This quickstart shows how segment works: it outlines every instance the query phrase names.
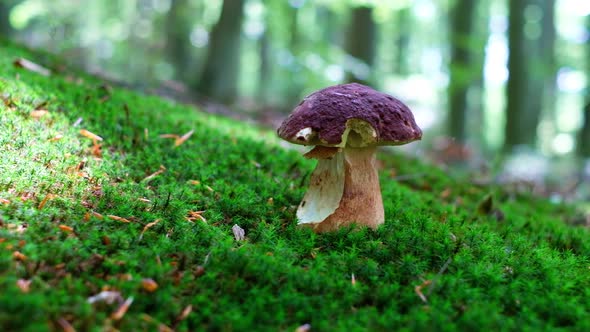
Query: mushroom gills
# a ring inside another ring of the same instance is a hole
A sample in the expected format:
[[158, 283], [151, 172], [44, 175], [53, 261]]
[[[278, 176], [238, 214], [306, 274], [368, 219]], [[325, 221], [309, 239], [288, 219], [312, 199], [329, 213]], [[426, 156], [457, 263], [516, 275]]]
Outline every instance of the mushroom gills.
[[298, 224], [311, 224], [323, 222], [329, 216], [334, 213], [339, 206], [343, 195], [345, 180], [344, 155], [342, 152], [337, 152], [332, 158], [326, 159], [318, 159], [318, 164], [311, 176], [309, 188], [305, 194], [303, 199], [298, 208], [297, 213]]

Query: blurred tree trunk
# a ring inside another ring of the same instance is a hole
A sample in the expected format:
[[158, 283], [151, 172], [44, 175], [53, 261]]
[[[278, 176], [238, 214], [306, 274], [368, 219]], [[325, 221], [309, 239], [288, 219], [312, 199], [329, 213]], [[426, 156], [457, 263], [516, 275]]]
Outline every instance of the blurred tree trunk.
[[346, 44], [346, 52], [363, 64], [359, 65], [353, 65], [352, 71], [347, 71], [346, 82], [358, 82], [364, 84], [369, 84], [376, 51], [376, 25], [373, 19], [373, 11], [372, 7], [367, 7], [361, 6], [353, 9], [351, 15]]
[[578, 152], [580, 156], [588, 158], [590, 157], [590, 92], [587, 98], [587, 103], [584, 109], [583, 124], [579, 134], [578, 141]]
[[286, 105], [294, 105], [298, 103], [305, 85], [305, 78], [303, 74], [303, 68], [300, 58], [302, 40], [299, 27], [299, 20], [300, 8], [291, 6], [289, 2], [285, 2], [288, 7], [290, 21], [287, 23], [289, 24], [290, 38], [288, 44], [289, 50], [294, 59], [289, 69], [291, 72], [291, 77], [286, 92]]
[[269, 29], [268, 24], [265, 30], [260, 38], [258, 42], [259, 50], [260, 65], [259, 70], [258, 97], [263, 104], [268, 104], [270, 100], [270, 89], [271, 85], [272, 73], [271, 49], [270, 42], [271, 38]]
[[188, 0], [171, 0], [170, 8], [166, 17], [165, 22], [166, 48], [166, 59], [175, 69], [175, 78], [185, 81], [188, 79], [187, 70], [189, 66], [191, 50], [190, 35], [192, 22], [186, 19], [185, 14], [187, 10]]
[[394, 70], [397, 74], [406, 75], [410, 73], [408, 60], [409, 56], [409, 50], [411, 30], [410, 28], [411, 22], [411, 12], [409, 7], [405, 7], [397, 11], [394, 21], [396, 26], [395, 51], [395, 57]]
[[[530, 143], [534, 138], [530, 138], [531, 125], [527, 123], [526, 112], [526, 87], [530, 80], [528, 73], [525, 56], [524, 13], [528, 0], [511, 0], [509, 3], [509, 57], [508, 61], [509, 77], [507, 84], [507, 102], [504, 146], [507, 151], [516, 145], [526, 143]], [[530, 133], [526, 133], [527, 129]]]
[[[583, 122], [582, 127], [579, 133], [577, 144], [577, 151], [579, 155], [586, 158], [590, 158], [590, 79], [587, 79], [586, 94], [586, 104], [583, 111]], [[586, 72], [587, 78], [590, 78], [590, 42], [586, 42], [586, 55], [587, 53], [586, 62]], [[586, 21], [586, 28], [590, 31], [590, 16], [587, 16]]]
[[467, 115], [469, 107], [468, 98], [468, 94], [470, 87], [479, 76], [477, 72], [474, 50], [474, 39], [479, 38], [474, 33], [473, 25], [478, 1], [473, 0], [464, 2], [460, 1], [456, 1], [452, 8], [450, 17], [451, 25], [450, 35], [451, 39], [450, 80], [448, 91], [448, 115], [449, 135], [458, 141], [463, 142], [467, 139], [466, 129]]
[[555, 41], [556, 37], [555, 20], [555, 0], [534, 0], [533, 3], [539, 6], [543, 13], [539, 28], [541, 33], [538, 39], [529, 40], [529, 52], [528, 59], [530, 71], [532, 79], [528, 89], [529, 101], [529, 113], [536, 113], [537, 123], [542, 118], [547, 119], [553, 123], [556, 119], [555, 108], [555, 101], [556, 79], [557, 69], [555, 59]]
[[[537, 137], [536, 133], [539, 120], [545, 101], [543, 97], [546, 90], [546, 82], [553, 79], [555, 72], [553, 62], [553, 44], [555, 36], [553, 15], [555, 0], [511, 0], [510, 4], [509, 23], [509, 58], [508, 62], [509, 76], [507, 87], [507, 103], [504, 150], [509, 151], [517, 145], [524, 145], [534, 147]], [[525, 19], [525, 9], [530, 5], [535, 5], [543, 13], [539, 21]], [[538, 35], [531, 33], [525, 36], [525, 27], [530, 31], [539, 31]]]
[[207, 58], [199, 81], [197, 84], [197, 90], [203, 94], [223, 102], [233, 102], [237, 96], [238, 90], [238, 78], [239, 74], [241, 53], [240, 54], [241, 34], [241, 28], [244, 15], [243, 9], [245, 0], [224, 0], [223, 3], [220, 17], [210, 34]]
[[11, 10], [14, 5], [13, 1], [7, 0], [0, 0], [0, 37], [7, 37], [11, 36], [14, 31], [9, 21], [9, 15]]

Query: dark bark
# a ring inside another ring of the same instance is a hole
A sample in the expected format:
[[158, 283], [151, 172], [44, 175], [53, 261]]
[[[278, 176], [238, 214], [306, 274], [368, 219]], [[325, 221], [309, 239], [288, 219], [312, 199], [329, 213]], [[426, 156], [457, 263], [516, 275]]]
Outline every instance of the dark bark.
[[579, 155], [586, 158], [590, 157], [590, 95], [588, 101], [584, 109], [584, 119], [582, 127], [579, 134], [578, 141], [578, 151]]
[[[547, 82], [553, 79], [555, 73], [553, 57], [553, 42], [555, 38], [553, 15], [554, 0], [511, 0], [510, 4], [509, 25], [509, 46], [510, 50], [508, 63], [509, 77], [507, 88], [507, 103], [504, 147], [507, 152], [518, 145], [525, 145], [533, 148], [536, 143], [536, 133], [541, 113], [547, 102], [543, 93], [551, 91], [546, 89]], [[528, 5], [536, 5], [544, 12], [540, 22], [526, 22], [524, 15], [525, 10]], [[524, 29], [527, 24], [537, 25], [541, 32], [540, 36], [525, 36]]]
[[409, 7], [401, 9], [397, 12], [395, 21], [396, 33], [395, 43], [396, 47], [395, 50], [394, 71], [401, 75], [406, 75], [410, 73], [408, 60], [409, 54], [410, 39], [411, 31], [410, 27], [411, 23], [411, 12]]
[[[583, 120], [582, 127], [578, 135], [577, 147], [577, 151], [579, 155], [586, 158], [590, 158], [590, 80], [586, 87], [586, 104], [583, 111]], [[586, 71], [587, 77], [590, 77], [590, 41], [586, 45]], [[590, 31], [590, 15], [586, 19], [586, 28]]]
[[260, 61], [259, 74], [258, 97], [263, 104], [268, 104], [270, 97], [270, 91], [272, 75], [271, 49], [270, 42], [271, 38], [268, 26], [259, 40], [259, 55]]
[[556, 69], [554, 48], [555, 42], [555, 23], [554, 19], [555, 7], [555, 0], [532, 0], [532, 3], [542, 10], [543, 15], [538, 27], [541, 32], [539, 38], [527, 40], [527, 51], [528, 66], [531, 79], [528, 85], [528, 103], [526, 112], [529, 117], [538, 124], [542, 117], [554, 118]]
[[525, 52], [524, 31], [523, 29], [525, 21], [524, 16], [524, 11], [527, 4], [527, 0], [513, 0], [509, 2], [509, 57], [508, 61], [509, 77], [507, 84], [507, 101], [504, 149], [509, 149], [516, 145], [528, 142], [527, 136], [531, 136], [523, 134], [523, 129], [528, 127], [529, 132], [531, 125], [525, 125], [527, 119], [525, 118], [526, 98], [526, 89], [528, 78], [528, 72], [525, 61]]
[[241, 28], [244, 15], [243, 10], [245, 0], [224, 0], [220, 17], [217, 23], [213, 28], [210, 35], [207, 57], [204, 68], [197, 86], [197, 90], [203, 94], [223, 102], [233, 102], [237, 96], [238, 90], [238, 80], [240, 65]]
[[474, 84], [476, 79], [480, 76], [477, 72], [477, 65], [474, 52], [475, 37], [473, 25], [478, 1], [474, 0], [463, 2], [457, 1], [452, 9], [451, 16], [451, 29], [450, 33], [451, 39], [450, 82], [448, 92], [448, 115], [449, 135], [459, 141], [464, 142], [467, 137], [466, 129], [468, 109], [469, 109], [468, 94], [470, 87]]
[[14, 32], [14, 31], [9, 21], [9, 15], [11, 10], [14, 5], [14, 2], [9, 0], [0, 0], [0, 37], [10, 37]]
[[374, 61], [376, 50], [376, 25], [373, 19], [373, 9], [370, 7], [357, 7], [352, 10], [348, 32], [346, 47], [347, 53], [359, 61], [367, 65], [369, 69], [368, 73], [347, 72], [346, 82], [356, 82], [364, 84], [369, 84], [370, 80], [370, 74]]
[[182, 80], [188, 79], [187, 75], [187, 71], [190, 61], [191, 48], [190, 39], [189, 40], [192, 21], [185, 19], [184, 14], [187, 10], [187, 0], [172, 0], [170, 8], [165, 20], [166, 46], [166, 56], [167, 60], [175, 69], [175, 78]]

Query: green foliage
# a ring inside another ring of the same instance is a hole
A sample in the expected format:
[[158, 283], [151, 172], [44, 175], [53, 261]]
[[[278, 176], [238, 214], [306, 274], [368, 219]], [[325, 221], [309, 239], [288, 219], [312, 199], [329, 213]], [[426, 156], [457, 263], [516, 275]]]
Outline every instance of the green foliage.
[[[202, 113], [185, 106], [107, 86], [93, 78], [68, 72], [47, 77], [12, 66], [16, 57], [41, 58], [11, 45], [0, 46], [0, 199], [0, 324], [6, 330], [60, 330], [66, 321], [78, 330], [155, 330], [162, 324], [180, 330], [292, 330], [308, 322], [314, 330], [537, 330], [559, 328], [586, 330], [590, 327], [589, 231], [563, 223], [570, 210], [543, 200], [452, 179], [437, 168], [382, 151], [382, 187], [386, 216], [386, 224], [375, 231], [344, 229], [336, 233], [318, 235], [295, 226], [295, 208], [305, 191], [305, 182], [314, 165], [294, 151], [284, 150], [272, 132]], [[88, 303], [87, 299], [106, 289], [117, 291], [126, 299], [133, 296], [133, 302], [120, 320], [111, 317], [118, 304]], [[92, 153], [92, 141], [78, 133], [83, 128], [103, 137], [101, 159]], [[160, 134], [184, 134], [193, 129], [195, 134], [178, 147]], [[235, 242], [230, 228], [236, 223], [246, 231], [246, 241]], [[159, 286], [153, 293], [142, 286], [143, 278], [152, 278]], [[38, 119], [31, 118], [30, 112], [41, 107], [50, 112]], [[18, 286], [18, 279], [31, 281], [29, 293]], [[185, 218], [200, 210], [207, 222]], [[183, 318], [180, 313], [191, 304], [192, 312]], [[387, 174], [395, 168], [399, 182]], [[152, 177], [162, 164], [167, 170]], [[112, 219], [108, 215], [123, 217], [130, 222]], [[40, 206], [49, 193], [56, 196]]]

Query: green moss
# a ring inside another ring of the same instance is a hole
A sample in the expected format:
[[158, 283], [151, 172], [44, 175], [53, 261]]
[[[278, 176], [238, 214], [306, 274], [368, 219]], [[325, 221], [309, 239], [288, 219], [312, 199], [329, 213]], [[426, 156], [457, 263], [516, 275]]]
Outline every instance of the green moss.
[[[536, 330], [559, 328], [586, 330], [590, 328], [590, 242], [588, 229], [569, 226], [564, 221], [571, 209], [521, 194], [508, 193], [501, 188], [477, 186], [449, 177], [437, 168], [395, 154], [379, 153], [385, 166], [380, 174], [387, 222], [376, 231], [344, 229], [336, 233], [319, 235], [295, 227], [295, 211], [314, 165], [296, 152], [284, 149], [271, 131], [202, 113], [193, 108], [115, 88], [82, 74], [63, 72], [46, 77], [11, 65], [15, 58], [23, 56], [55, 68], [62, 67], [58, 60], [3, 43], [0, 49], [0, 193], [0, 290], [0, 323], [6, 330], [61, 330], [60, 321], [66, 320], [78, 330], [101, 330], [110, 326], [123, 330], [154, 330], [161, 324], [180, 330], [291, 330], [308, 322], [314, 330]], [[118, 305], [86, 302], [105, 288], [135, 299], [121, 320], [109, 318]], [[92, 141], [78, 133], [83, 128], [103, 137], [101, 159], [92, 154]], [[160, 134], [184, 134], [193, 129], [195, 133], [178, 148]], [[230, 228], [236, 223], [246, 230], [246, 242], [235, 242]], [[152, 278], [159, 286], [151, 293], [141, 287], [142, 278]], [[50, 113], [36, 120], [29, 113], [40, 105]], [[24, 293], [17, 285], [18, 279], [31, 280], [29, 293]], [[186, 219], [190, 211], [201, 211], [206, 221]], [[399, 182], [389, 177], [389, 168], [404, 176]], [[193, 311], [183, 320], [177, 318], [189, 304]], [[491, 197], [492, 207], [480, 205], [486, 197]], [[23, 262], [13, 257], [17, 251], [27, 257]], [[423, 303], [416, 290], [419, 285], [427, 301]], [[166, 171], [146, 180], [163, 165]], [[130, 222], [111, 219], [108, 215], [124, 218]]]

